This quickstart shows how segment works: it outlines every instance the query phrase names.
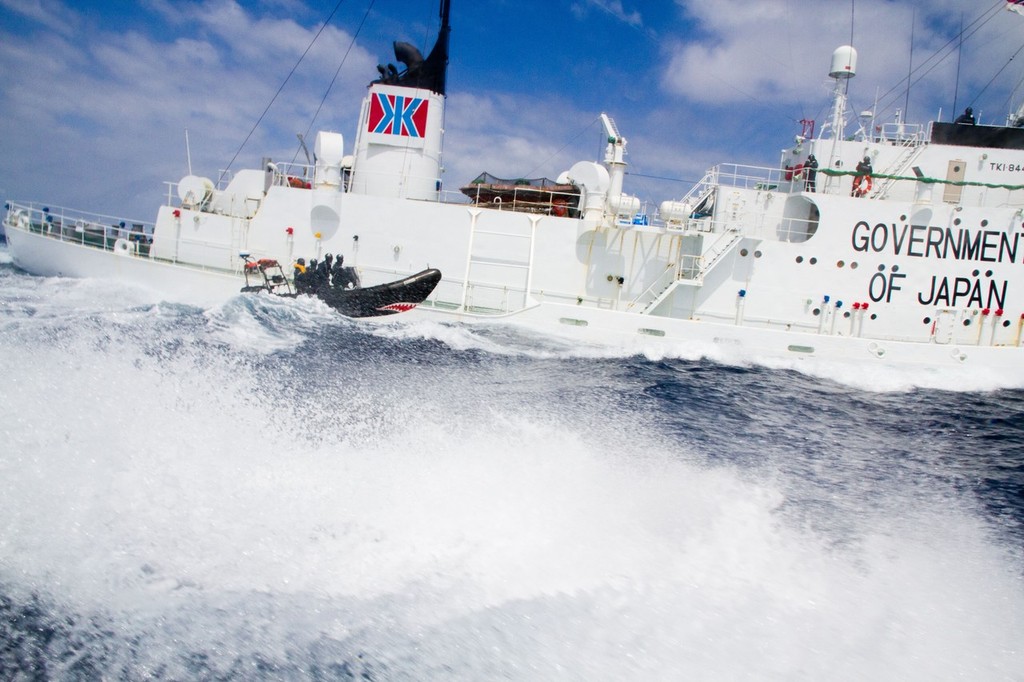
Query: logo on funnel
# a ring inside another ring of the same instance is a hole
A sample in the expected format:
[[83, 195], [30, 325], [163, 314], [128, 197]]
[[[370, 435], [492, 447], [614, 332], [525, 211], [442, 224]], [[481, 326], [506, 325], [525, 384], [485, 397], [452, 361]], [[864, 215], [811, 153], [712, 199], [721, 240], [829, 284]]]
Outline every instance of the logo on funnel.
[[415, 98], [378, 93], [371, 98], [367, 132], [417, 138], [421, 138], [425, 136], [428, 105], [428, 101], [421, 98]]

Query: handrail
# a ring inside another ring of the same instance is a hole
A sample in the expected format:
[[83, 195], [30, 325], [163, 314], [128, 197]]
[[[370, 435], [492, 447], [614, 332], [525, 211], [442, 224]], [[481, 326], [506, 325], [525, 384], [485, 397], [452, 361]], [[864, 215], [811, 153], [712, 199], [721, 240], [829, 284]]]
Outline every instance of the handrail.
[[43, 217], [52, 216], [50, 222], [57, 218], [73, 221], [82, 220], [92, 224], [103, 225], [116, 220], [118, 225], [111, 224], [110, 227], [120, 227], [140, 225], [148, 229], [147, 233], [151, 235], [154, 222], [132, 219], [117, 216], [86, 212], [75, 209], [35, 202], [23, 202], [6, 201], [5, 206], [9, 215], [16, 210], [22, 210], [28, 213], [40, 213]]
[[[659, 294], [677, 278], [674, 269], [676, 264], [672, 263], [668, 263], [664, 271], [657, 276], [650, 286], [649, 286], [626, 305], [626, 310], [628, 311], [635, 307], [646, 296], [654, 291], [657, 286], [658, 288], [658, 293], [651, 297], [651, 301], [656, 300]], [[672, 275], [672, 278], [662, 286], [658, 287], [666, 275]]]

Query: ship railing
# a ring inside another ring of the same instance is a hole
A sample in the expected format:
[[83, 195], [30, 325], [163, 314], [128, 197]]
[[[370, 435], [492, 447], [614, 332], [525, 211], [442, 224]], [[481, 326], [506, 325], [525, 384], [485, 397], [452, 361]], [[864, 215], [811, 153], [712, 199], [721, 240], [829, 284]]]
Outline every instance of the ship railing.
[[696, 284], [702, 283], [705, 276], [724, 259], [727, 254], [737, 245], [744, 236], [741, 232], [727, 229], [716, 234], [713, 241], [704, 248], [701, 254], [681, 254], [677, 279]]
[[308, 164], [303, 164], [287, 162], [268, 162], [265, 169], [272, 172], [271, 185], [298, 187], [311, 187], [314, 180], [314, 167]]
[[667, 263], [664, 269], [647, 288], [632, 300], [628, 302], [625, 308], [625, 311], [648, 310], [653, 302], [657, 300], [666, 289], [671, 286], [678, 277], [678, 273], [675, 263]]
[[9, 202], [5, 204], [7, 212], [4, 222], [12, 227], [62, 240], [112, 251], [117, 250], [129, 250], [135, 253], [147, 253], [152, 240], [153, 223], [139, 220], [131, 220], [109, 215], [89, 213], [57, 206], [28, 203]]
[[[272, 174], [267, 187], [274, 185], [311, 188], [313, 179], [313, 167], [306, 164], [290, 163], [272, 163], [268, 161], [265, 170]], [[179, 182], [164, 181], [167, 190], [166, 201], [166, 206], [177, 207], [185, 205], [178, 193]], [[234, 177], [234, 172], [225, 169], [218, 172], [215, 180], [211, 180], [214, 192], [222, 192], [227, 189]], [[210, 205], [214, 203], [215, 196], [211, 196], [189, 208], [197, 208], [201, 210], [209, 210]], [[249, 207], [249, 218], [254, 211]], [[230, 210], [234, 214], [235, 209], [233, 205]]]
[[[7, 213], [4, 219], [5, 225], [61, 241], [127, 256], [150, 258], [202, 270], [241, 273], [244, 264], [238, 255], [238, 249], [222, 244], [203, 240], [182, 238], [177, 240], [173, 253], [158, 257], [152, 254], [154, 223], [118, 218], [110, 215], [96, 214], [47, 205], [7, 202]], [[199, 265], [188, 259], [182, 260], [180, 256], [192, 252], [203, 254], [207, 262], [215, 262], [219, 265]], [[221, 252], [211, 260], [208, 254]], [[258, 258], [265, 254], [252, 254]]]
[[697, 207], [705, 197], [718, 187], [726, 187], [764, 191], [787, 190], [792, 184], [792, 178], [786, 179], [787, 169], [733, 164], [719, 164], [707, 170], [703, 176], [680, 201]]
[[877, 142], [886, 142], [901, 145], [914, 145], [923, 144], [928, 138], [928, 126], [924, 124], [912, 124], [892, 122], [882, 124], [877, 129], [872, 141]]
[[717, 177], [719, 166], [714, 166], [706, 171], [704, 176], [682, 198], [680, 202], [689, 204], [694, 207], [707, 196], [718, 184]]
[[[486, 196], [495, 190], [478, 185], [474, 196], [469, 198], [473, 204], [483, 208], [549, 215], [562, 216], [568, 215], [570, 211], [574, 211], [579, 203], [579, 194], [575, 192], [554, 191], [540, 188], [544, 191], [538, 191], [537, 187], [529, 185], [513, 186], [510, 191], [511, 197], [493, 196], [489, 200]], [[543, 194], [543, 198], [537, 195]]]
[[[895, 143], [901, 150], [896, 159], [886, 168], [881, 169], [881, 176], [896, 176], [904, 174], [917, 159], [925, 148], [921, 140], [914, 138], [906, 138]], [[897, 181], [895, 177], [886, 177], [880, 181], [870, 196], [874, 198], [885, 198]]]

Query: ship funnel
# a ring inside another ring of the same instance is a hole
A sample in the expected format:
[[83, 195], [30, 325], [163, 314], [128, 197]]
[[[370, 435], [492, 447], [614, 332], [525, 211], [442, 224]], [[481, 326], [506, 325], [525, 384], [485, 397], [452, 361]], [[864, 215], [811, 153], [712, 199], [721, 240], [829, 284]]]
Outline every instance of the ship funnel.
[[434, 47], [426, 58], [411, 43], [394, 42], [396, 58], [408, 67], [400, 74], [392, 66], [387, 69], [378, 68], [381, 78], [372, 82], [367, 98], [363, 102], [356, 140], [350, 191], [361, 194], [435, 200], [440, 196], [441, 174], [442, 127], [449, 45], [449, 0], [442, 0], [440, 10], [441, 27]]

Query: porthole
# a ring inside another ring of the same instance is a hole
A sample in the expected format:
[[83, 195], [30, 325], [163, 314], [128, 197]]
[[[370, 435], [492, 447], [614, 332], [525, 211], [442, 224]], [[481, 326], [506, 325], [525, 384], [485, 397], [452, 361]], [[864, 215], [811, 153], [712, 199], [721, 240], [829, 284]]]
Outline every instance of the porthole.
[[850, 264], [850, 268], [853, 269], [857, 269], [858, 267], [858, 263], [856, 262], [851, 262]]
[[923, 324], [925, 324], [926, 325], [931, 323], [931, 318], [929, 317], [925, 317], [923, 320]]
[[842, 260], [839, 260], [836, 265], [839, 268], [843, 268], [845, 264], [846, 263]]
[[748, 254], [749, 253], [747, 249], [745, 248], [744, 248], [740, 250], [740, 253], [741, 257], [746, 257]]
[[754, 252], [754, 257], [757, 258], [761, 258], [763, 254], [762, 253], [760, 250], [758, 250]]
[[980, 224], [982, 228], [983, 227], [987, 227], [989, 223], [990, 222], [986, 219], [983, 219]]
[[809, 264], [814, 265], [817, 263], [817, 258], [815, 257], [813, 257], [809, 259]]
[[803, 257], [801, 256], [797, 256], [795, 259], [795, 260], [797, 264], [801, 264], [803, 261]]

